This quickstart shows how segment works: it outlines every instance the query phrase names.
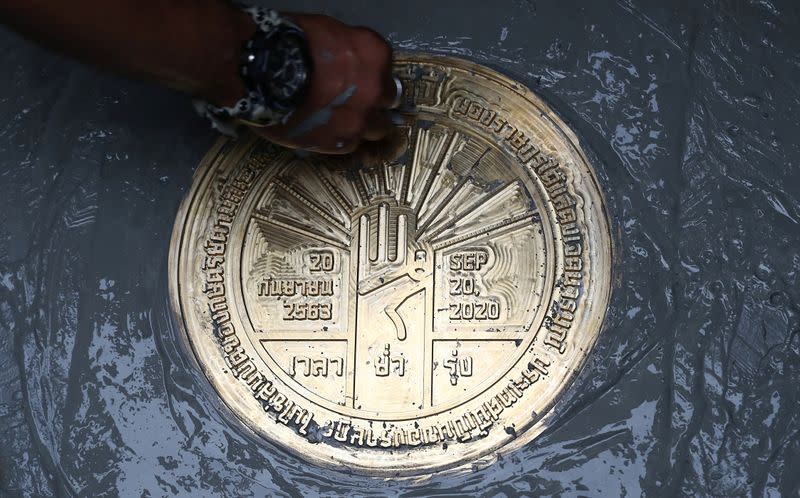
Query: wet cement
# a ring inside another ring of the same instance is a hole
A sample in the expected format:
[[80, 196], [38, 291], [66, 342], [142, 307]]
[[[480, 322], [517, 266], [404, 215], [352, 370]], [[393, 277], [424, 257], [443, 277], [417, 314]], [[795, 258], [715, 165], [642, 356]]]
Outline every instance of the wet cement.
[[539, 440], [488, 468], [460, 477], [435, 477], [424, 485], [369, 480], [315, 469], [248, 435], [216, 408], [204, 378], [181, 357], [168, 304], [166, 272], [169, 237], [178, 204], [190, 185], [192, 170], [216, 137], [193, 113], [188, 98], [104, 74], [55, 57], [7, 33], [0, 33], [0, 358], [0, 494], [161, 496], [366, 494], [419, 496], [472, 493], [481, 495], [730, 496], [797, 496], [800, 485], [800, 192], [800, 13], [794, 1], [657, 2], [489, 1], [318, 2], [295, 0], [272, 4], [300, 11], [321, 9], [348, 22], [373, 26], [402, 48], [455, 54], [493, 66], [535, 88], [570, 123], [593, 154], [608, 199], [617, 241], [617, 285], [603, 334], [561, 416]]

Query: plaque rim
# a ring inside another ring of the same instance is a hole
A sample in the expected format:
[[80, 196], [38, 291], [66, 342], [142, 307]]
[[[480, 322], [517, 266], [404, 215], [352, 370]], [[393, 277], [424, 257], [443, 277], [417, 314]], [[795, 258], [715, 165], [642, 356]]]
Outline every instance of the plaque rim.
[[[476, 76], [496, 81], [538, 110], [583, 164], [578, 167], [591, 185], [585, 192], [592, 198], [584, 200], [597, 205], [595, 221], [599, 223], [597, 233], [602, 244], [592, 245], [592, 251], [601, 253], [591, 263], [593, 270], [586, 276], [597, 286], [593, 292], [594, 302], [582, 328], [592, 330], [590, 342], [579, 354], [574, 366], [560, 380], [555, 396], [549, 399], [544, 408], [523, 426], [517, 428], [516, 434], [500, 438], [495, 434], [492, 446], [475, 454], [460, 455], [455, 462], [442, 462], [424, 466], [384, 468], [365, 466], [353, 467], [353, 462], [306, 453], [300, 448], [293, 446], [291, 438], [281, 436], [287, 428], [270, 419], [270, 427], [251, 426], [216, 386], [211, 366], [203, 362], [193, 341], [184, 314], [184, 307], [181, 297], [182, 284], [179, 278], [182, 266], [181, 255], [186, 228], [199, 194], [206, 192], [213, 177], [209, 177], [226, 150], [250, 150], [260, 139], [252, 135], [247, 135], [237, 141], [222, 137], [213, 144], [194, 171], [191, 184], [178, 209], [170, 239], [168, 266], [169, 301], [172, 314], [178, 325], [180, 347], [193, 366], [199, 367], [205, 379], [204, 397], [224, 412], [226, 421], [240, 427], [249, 436], [256, 436], [258, 441], [287, 452], [298, 459], [329, 470], [378, 477], [412, 478], [418, 481], [428, 479], [435, 475], [465, 473], [488, 466], [501, 456], [515, 452], [535, 439], [548, 427], [547, 423], [561, 415], [557, 407], [572, 398], [576, 389], [575, 381], [586, 366], [589, 354], [606, 328], [605, 322], [613, 291], [619, 284], [614, 280], [616, 265], [616, 241], [611, 229], [614, 224], [594, 165], [589, 159], [575, 133], [552, 107], [528, 87], [490, 67], [458, 57], [403, 51], [395, 54], [395, 63], [414, 63], [440, 65], [469, 72]], [[361, 450], [351, 448], [352, 460], [357, 460]], [[605, 267], [594, 269], [600, 262], [606, 262]], [[247, 147], [234, 147], [242, 142], [247, 143]], [[604, 276], [601, 282], [597, 280], [597, 276]]]

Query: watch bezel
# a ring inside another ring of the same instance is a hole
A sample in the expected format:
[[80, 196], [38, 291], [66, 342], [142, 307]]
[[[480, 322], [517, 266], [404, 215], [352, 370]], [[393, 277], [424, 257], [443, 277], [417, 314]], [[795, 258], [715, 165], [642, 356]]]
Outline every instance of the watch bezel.
[[[260, 104], [276, 114], [288, 115], [297, 108], [308, 94], [313, 72], [313, 64], [307, 39], [301, 28], [288, 24], [282, 24], [269, 31], [259, 29], [246, 43], [242, 52], [240, 68], [242, 78], [247, 90], [261, 97]], [[301, 62], [304, 70], [302, 83], [297, 86], [297, 90], [288, 98], [282, 98], [270, 93], [264, 92], [271, 82], [261, 80], [257, 72], [252, 70], [253, 65], [261, 58], [270, 57], [270, 53], [280, 41], [284, 41], [288, 36], [296, 40], [299, 56], [296, 62]], [[269, 126], [275, 123], [267, 123], [259, 124], [258, 121], [239, 119], [250, 126]]]

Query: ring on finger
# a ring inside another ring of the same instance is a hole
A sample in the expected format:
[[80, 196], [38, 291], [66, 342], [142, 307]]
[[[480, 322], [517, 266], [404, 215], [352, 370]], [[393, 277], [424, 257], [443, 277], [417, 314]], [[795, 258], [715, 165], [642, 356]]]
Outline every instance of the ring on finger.
[[399, 77], [393, 75], [393, 81], [395, 85], [396, 93], [390, 109], [394, 109], [399, 108], [402, 103], [403, 91], [403, 86], [402, 82]]

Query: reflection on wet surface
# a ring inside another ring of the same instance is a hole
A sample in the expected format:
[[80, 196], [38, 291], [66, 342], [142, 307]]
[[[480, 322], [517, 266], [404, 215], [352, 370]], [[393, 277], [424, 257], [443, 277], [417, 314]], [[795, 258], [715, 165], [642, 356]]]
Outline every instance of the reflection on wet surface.
[[[618, 282], [602, 337], [575, 385], [575, 394], [554, 426], [532, 444], [489, 468], [460, 477], [434, 478], [424, 484], [381, 482], [311, 468], [250, 435], [225, 417], [202, 377], [177, 348], [178, 333], [168, 305], [166, 270], [169, 236], [178, 204], [190, 184], [193, 169], [215, 138], [182, 97], [94, 72], [49, 55], [5, 33], [0, 39], [4, 69], [0, 133], [0, 482], [4, 491], [51, 495], [61, 492], [132, 495], [353, 493], [430, 495], [451, 493], [630, 494], [792, 495], [798, 492], [800, 379], [800, 232], [798, 88], [798, 12], [791, 2], [703, 3], [684, 10], [657, 9], [621, 0], [614, 5], [543, 5], [520, 1], [465, 4], [466, 14], [416, 1], [398, 5], [339, 4], [328, 12], [388, 33], [398, 47], [460, 55], [495, 67], [530, 85], [547, 99], [594, 152], [617, 236]], [[293, 10], [313, 9], [314, 2], [292, 2]]]

